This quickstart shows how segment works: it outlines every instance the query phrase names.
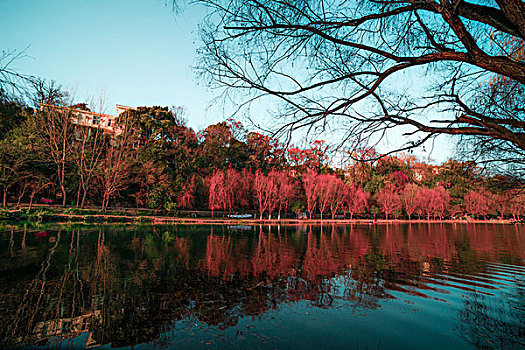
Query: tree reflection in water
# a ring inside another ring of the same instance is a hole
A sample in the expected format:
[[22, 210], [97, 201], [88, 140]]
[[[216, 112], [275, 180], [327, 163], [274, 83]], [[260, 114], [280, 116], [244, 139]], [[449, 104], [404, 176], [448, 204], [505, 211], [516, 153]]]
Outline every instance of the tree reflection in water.
[[500, 299], [495, 303], [485, 295], [473, 293], [467, 296], [464, 302], [464, 309], [458, 311], [460, 329], [463, 337], [480, 349], [517, 349], [525, 347], [525, 327], [523, 322], [525, 299], [523, 293], [523, 288], [520, 293], [508, 300], [504, 299]]
[[523, 230], [513, 226], [436, 224], [411, 224], [379, 226], [258, 226], [240, 230], [223, 226], [147, 226], [143, 227], [113, 226], [49, 229], [43, 239], [35, 234], [43, 231], [24, 227], [4, 227], [1, 232], [3, 265], [0, 272], [2, 298], [0, 302], [0, 345], [29, 344], [46, 344], [52, 340], [87, 334], [84, 346], [107, 344], [123, 346], [154, 342], [161, 344], [166, 333], [180, 320], [224, 330], [235, 325], [244, 317], [261, 318], [271, 310], [278, 310], [287, 304], [301, 302], [326, 310], [342, 307], [364, 310], [379, 309], [385, 301], [405, 295], [444, 301], [454, 290], [465, 294], [462, 309], [458, 310], [459, 330], [464, 338], [479, 347], [522, 345], [525, 338], [523, 324], [524, 286], [522, 262], [524, 258]]

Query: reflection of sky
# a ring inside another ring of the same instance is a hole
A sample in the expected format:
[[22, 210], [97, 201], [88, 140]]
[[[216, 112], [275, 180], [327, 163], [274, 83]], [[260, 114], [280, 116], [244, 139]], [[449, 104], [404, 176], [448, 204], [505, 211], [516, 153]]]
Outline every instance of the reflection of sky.
[[[66, 1], [55, 0], [37, 2], [26, 0], [0, 2], [0, 49], [8, 51], [26, 49], [28, 57], [15, 62], [12, 67], [21, 72], [55, 80], [66, 88], [72, 90], [77, 101], [97, 100], [102, 93], [106, 100], [104, 113], [115, 114], [115, 104], [134, 106], [153, 105], [173, 105], [186, 107], [189, 125], [197, 130], [229, 117], [234, 107], [218, 104], [207, 110], [214, 94], [198, 84], [198, 80], [190, 67], [196, 64], [196, 49], [200, 46], [197, 30], [206, 10], [189, 6], [182, 15], [177, 16], [172, 13], [169, 6], [170, 1], [156, 0], [123, 1], [119, 0], [109, 2], [101, 0], [87, 1], [76, 0]], [[445, 137], [437, 140], [437, 146], [427, 145], [425, 149], [419, 149], [414, 153], [421, 157], [429, 157], [437, 162], [444, 162], [451, 154], [451, 146]], [[266, 117], [278, 112], [270, 104], [256, 104], [250, 112], [256, 123], [263, 126], [270, 125]], [[396, 81], [410, 82], [409, 88], [415, 90], [422, 89], [424, 79], [420, 72], [396, 74]], [[377, 148], [383, 152], [401, 145], [405, 139], [401, 130], [395, 130], [389, 137], [378, 144]], [[338, 133], [325, 135], [326, 140], [337, 137]], [[299, 133], [293, 142], [301, 144]]]
[[21, 1], [0, 1], [0, 49], [5, 50], [20, 50], [26, 47], [28, 58], [15, 62], [13, 67], [24, 73], [55, 80], [65, 87], [76, 91], [77, 100], [96, 98], [104, 91], [107, 96], [107, 113], [115, 114], [115, 104], [135, 106], [144, 105], [181, 105], [187, 107], [190, 125], [198, 129], [225, 118], [221, 115], [205, 113], [205, 108], [210, 96], [202, 87], [197, 86], [191, 67], [194, 63], [196, 49], [198, 45], [197, 25], [204, 14], [192, 9], [176, 17], [164, 0], [116, 1], [82, 1], [78, 0], [37, 2], [22, 0]]

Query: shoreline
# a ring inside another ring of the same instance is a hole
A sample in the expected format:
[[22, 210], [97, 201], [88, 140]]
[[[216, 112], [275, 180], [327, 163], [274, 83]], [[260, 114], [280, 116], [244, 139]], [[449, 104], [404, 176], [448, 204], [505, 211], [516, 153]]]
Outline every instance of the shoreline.
[[0, 221], [10, 221], [44, 223], [55, 223], [59, 224], [72, 223], [99, 224], [148, 224], [171, 225], [181, 224], [204, 225], [335, 225], [349, 225], [358, 224], [362, 225], [407, 224], [500, 224], [507, 225], [525, 223], [511, 219], [476, 219], [469, 217], [465, 219], [402, 219], [377, 219], [367, 218], [345, 219], [318, 218], [312, 219], [301, 219], [289, 218], [279, 219], [275, 218], [271, 219], [244, 218], [212, 217], [207, 216], [195, 217], [181, 217], [161, 215], [147, 215], [151, 213], [128, 213], [124, 210], [111, 213], [98, 213], [93, 210], [88, 210], [84, 213], [73, 213], [61, 212], [55, 208], [44, 207], [44, 212], [25, 213], [20, 210], [8, 210], [9, 216], [0, 217]]
[[383, 224], [406, 224], [415, 223], [419, 224], [424, 223], [432, 224], [441, 223], [467, 224], [472, 223], [482, 223], [487, 224], [491, 223], [504, 224], [514, 224], [511, 220], [431, 220], [427, 220], [383, 219], [372, 220], [372, 219], [314, 219], [283, 219], [279, 220], [275, 219], [265, 219], [261, 220], [257, 219], [197, 219], [175, 218], [155, 218], [153, 223], [158, 224], [168, 224], [172, 223], [179, 224], [235, 224], [258, 225], [302, 225], [300, 224], [307, 225], [313, 224], [317, 225], [332, 224], [366, 224], [370, 225]]
[[261, 219], [207, 218], [190, 218], [155, 216], [144, 216], [140, 217], [134, 216], [94, 214], [93, 215], [55, 214], [53, 216], [67, 220], [50, 220], [45, 222], [67, 223], [69, 222], [100, 223], [109, 224], [116, 223], [139, 224], [154, 224], [165, 225], [182, 224], [205, 225], [324, 225], [343, 224], [347, 225], [356, 224], [376, 225], [391, 224], [442, 224], [446, 223], [457, 224], [503, 224], [508, 225], [520, 223], [509, 219], [487, 220], [464, 220], [458, 219], [442, 220], [412, 219], [414, 220], [402, 219], [329, 219]]

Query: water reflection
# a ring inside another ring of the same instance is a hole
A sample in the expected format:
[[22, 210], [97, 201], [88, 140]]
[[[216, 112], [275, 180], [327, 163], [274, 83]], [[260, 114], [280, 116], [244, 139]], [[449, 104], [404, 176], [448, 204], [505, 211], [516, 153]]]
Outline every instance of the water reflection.
[[495, 302], [486, 295], [475, 293], [469, 294], [464, 301], [464, 307], [458, 311], [459, 325], [462, 335], [478, 348], [483, 349], [489, 349], [494, 348], [505, 349], [516, 348], [525, 346], [525, 332], [524, 317], [525, 295], [524, 291], [525, 284], [525, 280], [523, 276], [524, 270], [518, 272], [517, 282], [522, 287], [516, 288], [511, 292], [502, 294], [502, 298]]
[[[31, 344], [52, 345], [66, 338], [69, 345], [91, 347], [106, 344], [117, 347], [146, 343], [167, 344], [170, 338], [188, 331], [184, 325], [215, 328], [222, 331], [239, 328], [241, 320], [260, 320], [270, 314], [277, 317], [290, 305], [299, 304], [328, 312], [327, 317], [341, 309], [348, 315], [358, 313], [363, 318], [372, 317], [366, 310], [389, 311], [396, 301], [414, 305], [412, 310], [420, 310], [435, 302], [456, 312], [446, 314], [445, 322], [453, 336], [478, 348], [510, 348], [524, 346], [525, 270], [522, 266], [525, 256], [524, 229], [517, 226], [435, 224], [377, 226], [255, 226], [251, 227], [167, 226], [141, 227], [121, 226], [36, 228], [7, 226], [1, 229], [3, 263], [0, 273], [0, 345]], [[276, 333], [277, 345], [284, 340]]]

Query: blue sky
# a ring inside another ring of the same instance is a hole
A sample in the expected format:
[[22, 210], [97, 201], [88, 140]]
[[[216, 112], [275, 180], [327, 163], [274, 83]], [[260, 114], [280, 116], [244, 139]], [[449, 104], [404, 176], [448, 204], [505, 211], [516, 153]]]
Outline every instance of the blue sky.
[[[115, 104], [134, 106], [185, 106], [188, 125], [198, 130], [229, 117], [224, 106], [216, 104], [208, 108], [214, 95], [200, 84], [192, 68], [196, 63], [196, 50], [199, 46], [198, 27], [206, 13], [205, 9], [188, 5], [181, 14], [174, 14], [164, 0], [107, 1], [99, 0], [48, 0], [44, 1], [14, 0], [0, 0], [0, 49], [5, 51], [22, 50], [26, 48], [26, 57], [15, 62], [12, 67], [20, 72], [54, 80], [73, 93], [77, 102], [95, 100], [103, 94], [107, 103], [105, 113], [115, 114]], [[438, 162], [445, 161], [451, 152], [450, 144], [443, 138], [430, 156]], [[390, 139], [397, 145], [401, 138], [400, 133], [394, 133]], [[383, 143], [379, 150], [384, 152], [395, 145]], [[421, 156], [427, 155], [420, 149], [417, 154]], [[258, 115], [265, 111], [257, 110]], [[427, 150], [432, 149], [429, 143]]]
[[204, 9], [189, 8], [180, 15], [175, 15], [163, 0], [117, 1], [92, 0], [88, 1], [68, 0], [29, 1], [25, 0], [1, 0], [0, 5], [0, 49], [9, 51], [26, 49], [27, 57], [16, 61], [12, 66], [18, 71], [57, 81], [66, 88], [73, 91], [77, 101], [95, 99], [104, 94], [108, 103], [107, 113], [115, 114], [115, 104], [135, 106], [152, 105], [173, 105], [186, 107], [186, 116], [191, 126], [197, 129], [226, 118], [216, 110], [205, 111], [213, 95], [199, 84], [191, 68], [195, 63], [195, 50], [199, 46], [198, 25], [205, 13]]

